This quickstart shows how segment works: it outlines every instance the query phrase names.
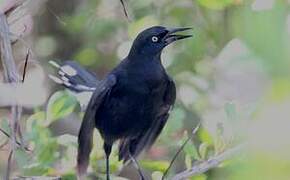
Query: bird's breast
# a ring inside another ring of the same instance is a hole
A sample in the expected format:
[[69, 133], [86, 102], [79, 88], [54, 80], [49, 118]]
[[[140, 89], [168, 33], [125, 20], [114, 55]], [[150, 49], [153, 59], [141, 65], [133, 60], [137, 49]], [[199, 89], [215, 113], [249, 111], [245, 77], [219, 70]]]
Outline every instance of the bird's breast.
[[98, 113], [96, 121], [97, 125], [99, 122], [99, 128], [106, 130], [110, 129], [110, 133], [115, 137], [134, 136], [150, 127], [150, 125], [155, 118], [159, 108], [162, 104], [166, 85], [163, 80], [159, 79], [150, 79], [150, 77], [145, 78], [138, 78], [122, 80], [117, 82], [109, 96], [103, 106]]
[[120, 91], [124, 91], [123, 93], [128, 95], [129, 96], [135, 96], [139, 98], [141, 98], [143, 97], [147, 99], [153, 98], [156, 95], [160, 95], [164, 93], [164, 88], [166, 85], [166, 79], [162, 78], [160, 77], [162, 76], [156, 76], [154, 77], [149, 74], [142, 77], [136, 77], [133, 79], [126, 81], [122, 86], [122, 90]]
[[158, 111], [162, 104], [164, 95], [167, 85], [168, 78], [163, 67], [158, 64], [147, 64], [143, 66], [139, 65], [134, 66], [126, 64], [123, 64], [124, 67], [115, 71], [114, 72], [117, 79], [116, 85], [115, 85], [96, 115], [96, 126], [102, 133], [100, 134], [108, 134], [115, 139], [131, 136], [138, 136], [138, 134], [147, 130], [155, 119], [157, 115]]

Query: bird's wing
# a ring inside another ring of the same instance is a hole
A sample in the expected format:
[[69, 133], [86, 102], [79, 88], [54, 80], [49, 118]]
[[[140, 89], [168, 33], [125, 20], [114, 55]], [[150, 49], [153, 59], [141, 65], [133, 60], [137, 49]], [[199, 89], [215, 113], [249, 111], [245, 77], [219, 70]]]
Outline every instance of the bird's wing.
[[91, 98], [84, 116], [80, 129], [78, 138], [78, 142], [79, 146], [78, 145], [77, 167], [78, 175], [81, 176], [85, 173], [88, 165], [89, 160], [89, 156], [92, 148], [93, 133], [95, 126], [95, 115], [98, 109], [107, 95], [109, 94], [113, 87], [116, 83], [116, 77], [113, 75], [109, 75], [107, 78], [100, 82], [100, 83], [96, 88]]
[[145, 132], [138, 137], [134, 139], [125, 139], [121, 140], [119, 148], [119, 159], [124, 161], [125, 162], [129, 160], [130, 160], [130, 155], [129, 153], [130, 151], [132, 156], [136, 157], [141, 153], [143, 149], [149, 149], [153, 144], [154, 143], [161, 132], [168, 119], [170, 110], [174, 104], [176, 97], [176, 88], [174, 82], [170, 79], [167, 85], [167, 88], [164, 97], [164, 102], [155, 120], [152, 124], [148, 131]]

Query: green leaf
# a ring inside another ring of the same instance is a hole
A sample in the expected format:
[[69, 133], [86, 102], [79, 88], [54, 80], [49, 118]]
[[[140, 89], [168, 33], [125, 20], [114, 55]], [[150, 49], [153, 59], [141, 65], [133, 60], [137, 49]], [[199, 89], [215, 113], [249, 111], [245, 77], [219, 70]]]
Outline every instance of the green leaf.
[[203, 143], [199, 146], [199, 153], [202, 159], [205, 159], [207, 157], [208, 147], [209, 145], [205, 142]]
[[24, 171], [25, 171], [24, 174], [26, 176], [39, 176], [44, 174], [48, 172], [49, 167], [45, 165], [42, 165], [38, 163], [33, 163], [35, 164], [31, 164], [23, 167]]
[[206, 143], [210, 145], [212, 145], [214, 141], [213, 140], [212, 136], [208, 133], [209, 132], [204, 129], [204, 128], [200, 128], [200, 130], [198, 132], [198, 136], [201, 141]]
[[208, 177], [204, 174], [198, 174], [200, 175], [195, 175], [195, 176], [190, 178], [190, 180], [206, 180], [207, 178]]
[[68, 115], [73, 112], [74, 109], [77, 104], [77, 100], [74, 96], [70, 95], [67, 91], [59, 91], [55, 93], [54, 93], [49, 100], [47, 108], [47, 123], [49, 124], [53, 121], [64, 117]]
[[191, 156], [187, 155], [185, 157], [185, 164], [187, 169], [190, 169], [192, 166], [192, 160]]
[[66, 174], [62, 175], [61, 179], [64, 180], [75, 180], [76, 179], [75, 172], [67, 172]]
[[59, 158], [59, 155], [57, 150], [58, 146], [56, 142], [52, 139], [48, 141], [47, 141], [45, 145], [41, 145], [37, 150], [36, 154], [37, 156], [37, 161], [42, 164], [46, 165], [50, 165], [52, 163], [57, 159]]
[[146, 169], [150, 169], [152, 170], [164, 172], [168, 167], [169, 166], [169, 162], [165, 161], [154, 161], [142, 160], [141, 162], [142, 166]]
[[31, 132], [33, 129], [33, 125], [34, 127], [36, 122], [37, 125], [45, 126], [45, 119], [46, 113], [43, 111], [40, 111], [36, 112], [28, 117], [26, 121], [26, 124], [27, 132]]
[[[190, 140], [186, 145], [184, 148], [184, 151], [186, 155], [192, 158], [196, 159], [200, 159], [199, 155], [195, 146], [193, 142]], [[188, 135], [187, 130], [184, 134], [184, 137], [182, 142], [184, 142], [187, 138], [188, 140]]]

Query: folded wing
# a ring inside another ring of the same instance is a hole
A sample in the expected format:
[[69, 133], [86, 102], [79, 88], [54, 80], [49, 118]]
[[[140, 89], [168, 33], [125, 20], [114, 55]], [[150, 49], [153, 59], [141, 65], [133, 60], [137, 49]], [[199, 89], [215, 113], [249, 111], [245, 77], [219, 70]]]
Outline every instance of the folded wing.
[[170, 110], [174, 104], [176, 97], [176, 88], [174, 82], [170, 79], [167, 85], [167, 88], [164, 97], [163, 105], [162, 105], [156, 118], [154, 122], [149, 129], [149, 130], [143, 133], [136, 138], [132, 139], [125, 139], [121, 140], [119, 147], [119, 158], [120, 160], [124, 160], [124, 162], [126, 162], [131, 159], [130, 158], [130, 154], [135, 157], [136, 157], [145, 149], [149, 149], [154, 143], [164, 127], [168, 119]]
[[78, 140], [78, 145], [79, 143], [78, 149], [77, 164], [77, 168], [78, 176], [80, 177], [85, 173], [88, 166], [89, 161], [89, 157], [92, 147], [93, 136], [93, 132], [95, 127], [95, 115], [106, 96], [111, 90], [116, 83], [116, 77], [113, 75], [109, 75], [108, 77], [99, 83], [94, 92], [86, 110], [81, 126], [79, 133]]

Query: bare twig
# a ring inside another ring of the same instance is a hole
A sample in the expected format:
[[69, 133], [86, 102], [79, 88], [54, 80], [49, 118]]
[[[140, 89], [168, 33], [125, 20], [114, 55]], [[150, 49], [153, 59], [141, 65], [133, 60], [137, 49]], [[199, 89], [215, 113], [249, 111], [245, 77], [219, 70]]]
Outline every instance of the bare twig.
[[130, 21], [130, 20], [127, 9], [126, 8], [125, 1], [124, 0], [120, 0], [121, 3], [123, 8], [123, 11], [127, 19]]
[[59, 23], [65, 26], [68, 24], [63, 20], [62, 19], [62, 18], [55, 13], [47, 4], [46, 7], [49, 13], [51, 13], [56, 19]]
[[184, 148], [189, 141], [191, 140], [198, 130], [201, 124], [199, 123], [194, 129], [191, 134], [190, 134], [186, 140], [181, 146], [176, 153], [172, 159], [168, 167], [164, 173], [162, 177], [162, 180], [164, 180], [173, 164], [176, 159], [180, 153]]
[[25, 79], [26, 71], [29, 57], [30, 53], [30, 49], [28, 49], [25, 60], [23, 72], [22, 79], [22, 83], [24, 83]]
[[19, 82], [19, 78], [15, 64], [14, 59], [12, 55], [12, 49], [10, 40], [9, 35], [9, 29], [8, 25], [7, 20], [4, 14], [0, 14], [0, 45], [2, 64], [3, 64], [5, 80], [9, 83], [12, 83]]
[[10, 138], [10, 136], [7, 132], [0, 128], [0, 130], [3, 134], [9, 138]]
[[9, 180], [10, 179], [10, 175], [12, 162], [13, 150], [11, 150], [8, 157], [8, 161], [7, 159], [8, 163], [6, 169], [5, 180]]
[[[11, 138], [11, 136], [4, 130], [0, 128], [0, 130], [3, 134], [9, 138]], [[29, 151], [33, 151], [27, 147], [24, 147], [24, 150]], [[17, 141], [16, 140], [16, 143], [20, 148], [21, 144], [21, 143]], [[1, 144], [0, 148], [4, 146], [6, 143], [4, 143], [3, 146]]]
[[201, 174], [211, 169], [219, 166], [222, 162], [231, 158], [235, 155], [239, 153], [241, 150], [245, 148], [246, 144], [242, 144], [230, 149], [229, 149], [220, 154], [217, 155], [212, 157], [205, 161], [203, 161], [195, 165], [191, 168], [187, 170], [177, 174], [171, 179], [173, 180], [182, 180], [186, 179], [195, 175]]
[[0, 145], [0, 150], [9, 143], [9, 139], [8, 138], [5, 142]]

